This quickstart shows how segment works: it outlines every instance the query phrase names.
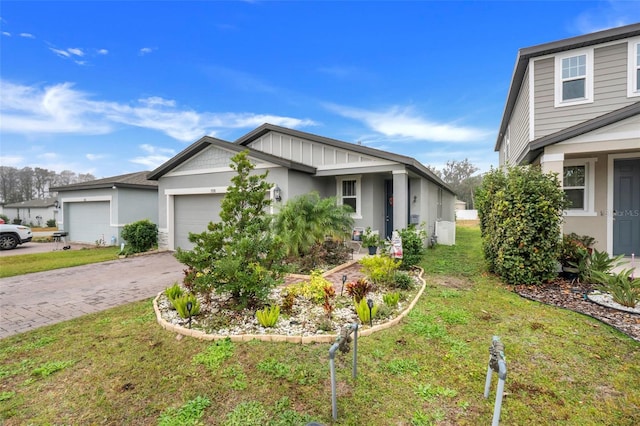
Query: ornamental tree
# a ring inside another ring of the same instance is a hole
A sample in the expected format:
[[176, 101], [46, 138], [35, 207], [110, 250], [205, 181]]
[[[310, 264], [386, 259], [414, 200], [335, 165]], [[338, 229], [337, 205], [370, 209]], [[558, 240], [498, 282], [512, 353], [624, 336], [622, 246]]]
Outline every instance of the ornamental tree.
[[268, 173], [258, 174], [252, 173], [255, 167], [248, 159], [248, 150], [233, 156], [230, 167], [237, 172], [221, 203], [220, 222], [209, 222], [207, 230], [201, 233], [189, 233], [189, 239], [195, 246], [189, 251], [178, 249], [176, 255], [178, 260], [190, 267], [193, 290], [206, 294], [212, 291], [229, 294], [243, 307], [248, 306], [255, 307], [266, 300], [271, 289], [281, 282], [285, 271], [282, 260], [284, 253], [280, 239], [270, 231], [271, 216], [265, 212], [272, 201], [266, 196], [273, 185], [265, 181]]

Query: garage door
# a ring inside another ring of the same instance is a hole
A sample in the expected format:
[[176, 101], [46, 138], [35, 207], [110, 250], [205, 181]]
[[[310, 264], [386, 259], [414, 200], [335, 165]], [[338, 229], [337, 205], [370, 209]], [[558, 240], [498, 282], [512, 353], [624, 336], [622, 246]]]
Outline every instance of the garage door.
[[183, 195], [175, 196], [174, 201], [174, 233], [175, 248], [179, 247], [188, 250], [192, 249], [193, 245], [188, 239], [189, 232], [196, 233], [200, 233], [206, 230], [209, 222], [219, 222], [220, 204], [223, 198], [222, 194], [213, 195], [207, 194], [205, 195]]
[[92, 244], [102, 238], [106, 241], [110, 241], [111, 236], [110, 217], [110, 203], [106, 201], [98, 202], [83, 202], [79, 203], [73, 202], [66, 204], [67, 208], [65, 212], [65, 227], [68, 227], [68, 237], [69, 241], [88, 243]]

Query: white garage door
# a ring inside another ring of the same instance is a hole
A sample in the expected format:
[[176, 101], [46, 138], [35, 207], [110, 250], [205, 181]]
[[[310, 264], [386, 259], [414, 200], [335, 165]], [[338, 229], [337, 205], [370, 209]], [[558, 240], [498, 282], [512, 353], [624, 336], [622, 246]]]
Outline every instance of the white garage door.
[[77, 202], [68, 203], [65, 213], [65, 224], [68, 229], [69, 234], [67, 238], [70, 241], [88, 243], [92, 244], [102, 238], [106, 241], [110, 241], [111, 236], [110, 217], [110, 204], [107, 200], [97, 202]]
[[196, 233], [200, 233], [206, 230], [209, 223], [220, 221], [220, 204], [223, 198], [223, 194], [216, 194], [214, 195], [207, 194], [203, 195], [179, 195], [174, 198], [174, 233], [175, 248], [179, 247], [183, 249], [189, 250], [193, 248], [193, 244], [188, 239], [189, 232]]

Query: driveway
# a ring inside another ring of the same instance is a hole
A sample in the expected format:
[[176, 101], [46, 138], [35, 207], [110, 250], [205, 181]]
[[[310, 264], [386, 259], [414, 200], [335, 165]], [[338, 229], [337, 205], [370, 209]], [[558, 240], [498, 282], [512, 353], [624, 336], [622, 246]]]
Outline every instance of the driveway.
[[0, 279], [0, 338], [6, 337], [77, 317], [135, 301], [143, 300], [154, 296], [177, 281], [182, 281], [184, 266], [177, 261], [171, 252], [164, 252], [75, 267], [35, 273]]

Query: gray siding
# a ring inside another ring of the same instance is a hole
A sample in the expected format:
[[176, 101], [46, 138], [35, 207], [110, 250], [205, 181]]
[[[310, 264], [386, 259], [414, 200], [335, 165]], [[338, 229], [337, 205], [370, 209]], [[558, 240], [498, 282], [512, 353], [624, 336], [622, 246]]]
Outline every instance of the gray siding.
[[364, 155], [354, 152], [329, 146], [324, 144], [297, 138], [287, 135], [275, 132], [270, 132], [250, 143], [250, 147], [257, 150], [282, 157], [287, 159], [293, 161], [316, 167], [375, 161], [376, 158]]
[[509, 127], [510, 147], [509, 158], [505, 160], [512, 164], [516, 164], [518, 159], [529, 143], [529, 129], [530, 93], [528, 81], [529, 77], [529, 70], [527, 70], [524, 79], [525, 83], [521, 91], [518, 96], [511, 119]]
[[627, 42], [611, 45], [594, 49], [594, 102], [586, 104], [554, 108], [554, 57], [535, 61], [535, 139], [539, 138], [634, 103], [637, 99], [627, 97]]
[[158, 199], [158, 193], [156, 189], [152, 190], [142, 190], [136, 189], [122, 188], [117, 190], [118, 192], [117, 200], [118, 204], [117, 209], [117, 218], [114, 218], [114, 222], [120, 225], [126, 224], [145, 219], [150, 220], [153, 224], [158, 224], [158, 211], [157, 207]]

